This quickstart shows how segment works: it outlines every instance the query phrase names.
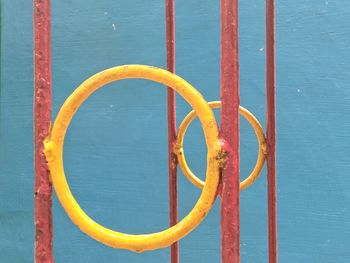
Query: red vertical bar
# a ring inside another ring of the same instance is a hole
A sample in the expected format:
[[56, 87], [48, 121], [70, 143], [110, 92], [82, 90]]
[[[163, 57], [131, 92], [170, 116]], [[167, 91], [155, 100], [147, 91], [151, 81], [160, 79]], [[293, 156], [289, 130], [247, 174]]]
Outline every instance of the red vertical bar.
[[269, 263], [278, 263], [277, 238], [277, 206], [276, 199], [277, 201], [276, 186], [276, 63], [275, 40], [275, 4], [274, 0], [266, 0], [266, 82], [267, 104], [267, 129], [266, 133], [267, 139], [267, 150], [268, 154], [267, 159], [267, 176], [268, 198], [268, 217]]
[[238, 41], [238, 0], [221, 0], [221, 100], [222, 104], [221, 115], [221, 137], [224, 148], [227, 154], [225, 166], [222, 172], [222, 194], [221, 203], [222, 263], [240, 263], [240, 233], [239, 192], [239, 106], [240, 102], [239, 95], [239, 64]]
[[[178, 221], [178, 206], [177, 173], [177, 158], [174, 149], [176, 142], [176, 93], [172, 89], [168, 88], [167, 93], [167, 102], [168, 124], [168, 155], [169, 187], [170, 213], [170, 224], [171, 226], [175, 225]], [[166, 39], [167, 61], [167, 70], [171, 72], [175, 72], [175, 21], [174, 0], [165, 0], [166, 8]], [[179, 263], [179, 252], [178, 241], [171, 246], [171, 263]]]
[[34, 0], [34, 69], [34, 159], [35, 178], [34, 191], [34, 201], [35, 241], [35, 263], [50, 263], [54, 262], [52, 252], [52, 188], [49, 179], [49, 172], [43, 152], [44, 147], [43, 143], [44, 139], [48, 136], [51, 119], [51, 95], [52, 91], [51, 82], [51, 61], [50, 38], [50, 0]]

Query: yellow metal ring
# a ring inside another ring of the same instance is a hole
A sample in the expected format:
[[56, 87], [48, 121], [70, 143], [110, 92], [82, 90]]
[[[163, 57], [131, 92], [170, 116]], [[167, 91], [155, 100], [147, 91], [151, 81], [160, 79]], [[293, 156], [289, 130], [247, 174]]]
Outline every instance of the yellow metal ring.
[[[265, 161], [266, 155], [266, 145], [264, 132], [262, 126], [252, 113], [251, 113], [246, 109], [240, 106], [239, 112], [250, 124], [253, 128], [257, 137], [259, 146], [257, 160], [254, 169], [246, 179], [240, 183], [240, 191], [244, 190], [250, 186], [256, 181], [260, 174], [262, 170]], [[186, 161], [183, 146], [184, 137], [187, 130], [191, 122], [195, 119], [196, 115], [195, 111], [191, 111], [185, 118], [181, 124], [178, 131], [178, 135], [176, 148], [176, 152], [178, 159], [179, 165], [181, 169], [184, 174], [193, 184], [199, 188], [205, 187], [205, 183], [193, 174]], [[213, 109], [216, 108], [221, 108], [221, 101], [214, 101], [207, 104]]]
[[[59, 112], [53, 126], [50, 137], [45, 142], [45, 154], [51, 174], [52, 182], [59, 200], [70, 218], [83, 232], [102, 243], [111, 247], [125, 249], [140, 252], [147, 250], [152, 250], [169, 246], [173, 243], [190, 233], [193, 229], [197, 227], [210, 210], [215, 200], [219, 181], [219, 162], [216, 157], [220, 155], [221, 147], [219, 142], [218, 129], [215, 117], [211, 109], [205, 100], [199, 92], [187, 82], [178, 76], [162, 69], [143, 65], [127, 65], [108, 69], [94, 75], [83, 83], [67, 98]], [[133, 235], [117, 232], [104, 227], [91, 219], [81, 208], [73, 196], [67, 182], [64, 171], [63, 156], [63, 147], [65, 135], [72, 118], [79, 107], [93, 92], [105, 85], [114, 81], [132, 78], [139, 78], [149, 80], [163, 84], [175, 90], [191, 105], [198, 115], [202, 125], [205, 135], [208, 149], [207, 162], [206, 183], [202, 193], [199, 199], [190, 213], [177, 224], [161, 232], [149, 234]]]

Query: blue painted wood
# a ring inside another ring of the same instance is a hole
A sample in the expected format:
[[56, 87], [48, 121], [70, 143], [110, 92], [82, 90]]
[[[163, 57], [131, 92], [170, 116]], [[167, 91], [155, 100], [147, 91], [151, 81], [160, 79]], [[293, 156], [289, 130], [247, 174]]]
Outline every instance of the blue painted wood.
[[[348, 146], [350, 142], [350, 124], [346, 114], [350, 112], [350, 76], [348, 56], [350, 51], [349, 6], [348, 1], [327, 1], [312, 0], [295, 2], [277, 1], [278, 144], [279, 248], [280, 262], [349, 262], [350, 208], [350, 158]], [[65, 154], [66, 173], [73, 192], [82, 206], [92, 217], [106, 226], [126, 232], [137, 233], [161, 230], [168, 226], [166, 99], [166, 89], [150, 82], [133, 80], [111, 85], [94, 94], [78, 112], [67, 135]], [[3, 41], [1, 61], [2, 75], [0, 108], [0, 262], [33, 262], [33, 170], [32, 113], [33, 87], [32, 2], [22, 0], [14, 1], [3, 0]], [[64, 100], [81, 82], [94, 73], [105, 68], [128, 63], [141, 63], [165, 67], [164, 1], [104, 1], [53, 1], [53, 102], [55, 115]], [[219, 1], [193, 1], [177, 0], [177, 72], [195, 86], [209, 100], [219, 100]], [[249, 0], [240, 2], [241, 102], [263, 121], [265, 114], [264, 2]], [[54, 248], [57, 262], [169, 262], [169, 249], [139, 254], [111, 249], [99, 244], [83, 234], [71, 223], [55, 197], [54, 202]], [[241, 203], [242, 243], [242, 262], [267, 262], [266, 179], [261, 177], [254, 187], [242, 193]], [[182, 262], [220, 262], [219, 210], [217, 204], [209, 216], [197, 230], [180, 242]], [[189, 162], [195, 172], [203, 176], [205, 167], [205, 147], [201, 129], [196, 121], [189, 129], [185, 144]], [[247, 174], [254, 163], [257, 148], [254, 135], [248, 125], [242, 119], [242, 177]], [[185, 216], [201, 193], [180, 175], [179, 188], [180, 217]], [[178, 99], [178, 122], [190, 110], [187, 104]]]

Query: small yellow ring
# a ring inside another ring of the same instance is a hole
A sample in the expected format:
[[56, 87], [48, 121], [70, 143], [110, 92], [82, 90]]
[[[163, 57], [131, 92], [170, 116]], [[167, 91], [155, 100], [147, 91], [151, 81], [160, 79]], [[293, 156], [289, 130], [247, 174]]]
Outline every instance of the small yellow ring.
[[[44, 152], [47, 159], [53, 185], [59, 200], [71, 220], [85, 233], [103, 244], [116, 248], [126, 249], [139, 252], [161, 248], [169, 246], [185, 236], [198, 226], [210, 210], [215, 201], [219, 180], [219, 163], [217, 156], [220, 156], [221, 146], [219, 142], [218, 129], [215, 117], [212, 110], [199, 92], [187, 82], [178, 76], [162, 69], [143, 65], [127, 65], [108, 69], [94, 75], [83, 83], [66, 99], [57, 116], [52, 129], [50, 137], [45, 140], [45, 147]], [[132, 78], [139, 78], [146, 79], [160, 83], [177, 91], [193, 108], [197, 113], [201, 122], [205, 135], [208, 149], [207, 162], [206, 184], [199, 199], [190, 213], [175, 225], [167, 229], [157, 233], [136, 235], [125, 234], [108, 229], [97, 223], [86, 214], [79, 205], [73, 196], [68, 185], [64, 172], [63, 155], [63, 147], [65, 135], [72, 118], [79, 107], [93, 92], [105, 85], [114, 81]]]
[[[244, 190], [250, 186], [256, 181], [260, 174], [264, 165], [266, 157], [266, 142], [265, 138], [264, 131], [261, 125], [254, 115], [246, 109], [240, 106], [239, 108], [239, 112], [250, 124], [253, 128], [257, 137], [259, 146], [257, 160], [254, 169], [246, 179], [240, 183], [240, 191]], [[196, 117], [196, 113], [192, 110], [184, 119], [181, 124], [178, 131], [177, 143], [175, 149], [180, 167], [183, 173], [189, 180], [192, 183], [197, 187], [202, 189], [205, 185], [205, 183], [195, 175], [193, 173], [189, 167], [186, 161], [183, 146], [184, 137], [187, 130], [190, 124]], [[217, 108], [221, 108], [221, 101], [214, 101], [207, 104], [213, 109]]]

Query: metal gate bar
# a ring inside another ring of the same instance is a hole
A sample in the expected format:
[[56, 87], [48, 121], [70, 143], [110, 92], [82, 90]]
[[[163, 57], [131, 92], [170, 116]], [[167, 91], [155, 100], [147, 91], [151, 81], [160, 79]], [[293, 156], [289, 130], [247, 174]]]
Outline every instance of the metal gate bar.
[[266, 121], [267, 158], [267, 177], [268, 199], [268, 237], [269, 263], [278, 263], [277, 238], [277, 206], [276, 199], [277, 201], [276, 184], [276, 58], [275, 35], [275, 0], [266, 0], [266, 100], [267, 104]]
[[240, 218], [239, 203], [240, 192], [239, 187], [240, 183], [239, 172], [239, 107], [240, 103], [239, 92], [239, 63], [238, 40], [238, 0], [221, 0], [221, 59], [220, 90], [222, 106], [221, 113], [221, 138], [226, 156], [225, 164], [222, 170], [221, 209], [221, 253], [222, 263], [238, 263], [240, 260]]
[[[175, 225], [178, 221], [178, 200], [177, 177], [177, 157], [175, 151], [175, 146], [177, 138], [176, 133], [176, 95], [175, 91], [168, 87], [167, 94], [168, 138], [168, 162], [169, 184], [169, 199], [170, 221], [171, 226]], [[174, 73], [175, 71], [175, 19], [174, 0], [165, 0], [166, 26], [166, 50], [167, 70]], [[175, 242], [171, 247], [171, 263], [179, 263], [179, 251], [178, 242]]]
[[51, 99], [52, 91], [51, 68], [51, 33], [50, 0], [34, 0], [34, 69], [34, 168], [35, 172], [34, 195], [35, 250], [35, 263], [50, 263], [54, 262], [52, 252], [52, 187], [49, 178], [49, 172], [43, 151], [44, 147], [43, 143], [45, 138], [49, 135], [49, 131], [51, 120]]

